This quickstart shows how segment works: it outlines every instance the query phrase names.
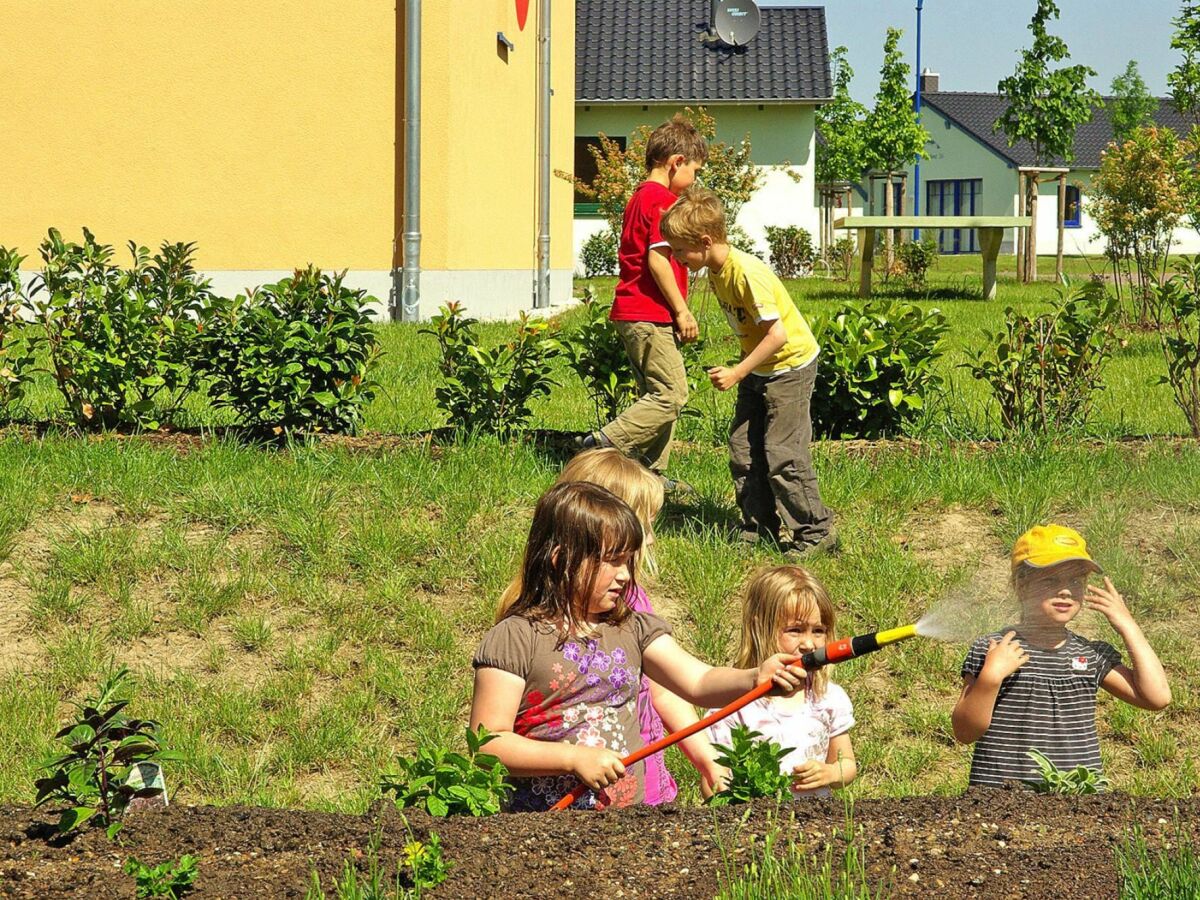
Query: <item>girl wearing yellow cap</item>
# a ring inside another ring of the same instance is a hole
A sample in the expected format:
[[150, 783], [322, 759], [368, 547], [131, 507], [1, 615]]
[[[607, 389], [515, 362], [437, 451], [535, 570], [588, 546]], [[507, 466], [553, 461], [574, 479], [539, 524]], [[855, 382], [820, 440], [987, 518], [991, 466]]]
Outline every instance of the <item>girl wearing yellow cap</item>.
[[[1061, 770], [1082, 765], [1099, 773], [1102, 769], [1095, 716], [1097, 691], [1101, 688], [1135, 707], [1157, 711], [1170, 704], [1171, 694], [1163, 666], [1110, 579], [1105, 576], [1103, 587], [1088, 583], [1089, 576], [1102, 572], [1088, 553], [1085, 540], [1075, 530], [1059, 525], [1035, 526], [1019, 538], [1012, 552], [1012, 581], [1022, 611], [1019, 623], [975, 640], [962, 666], [963, 690], [952, 714], [953, 734], [961, 743], [975, 743], [969, 781], [971, 786], [1001, 786], [1008, 781], [1037, 782], [1041, 774], [1029, 751], [1038, 750]], [[1102, 613], [1125, 643], [1129, 665], [1110, 643], [1085, 639], [1066, 628], [1085, 606]]]

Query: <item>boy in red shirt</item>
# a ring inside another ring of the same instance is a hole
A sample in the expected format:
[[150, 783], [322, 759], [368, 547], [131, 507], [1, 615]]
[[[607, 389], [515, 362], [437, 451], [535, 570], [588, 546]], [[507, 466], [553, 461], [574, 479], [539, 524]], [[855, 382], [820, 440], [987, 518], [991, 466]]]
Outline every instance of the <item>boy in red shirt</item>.
[[707, 156], [706, 142], [693, 125], [680, 115], [653, 131], [646, 146], [646, 180], [636, 188], [626, 206], [619, 248], [619, 280], [610, 317], [623, 340], [641, 395], [638, 400], [600, 431], [584, 437], [581, 447], [613, 446], [628, 455], [640, 458], [649, 468], [661, 476], [668, 490], [681, 486], [662, 475], [667, 465], [675, 423], [688, 398], [686, 370], [678, 344], [696, 340], [699, 326], [686, 303], [688, 270], [672, 257], [670, 247], [659, 231], [660, 216], [691, 185]]

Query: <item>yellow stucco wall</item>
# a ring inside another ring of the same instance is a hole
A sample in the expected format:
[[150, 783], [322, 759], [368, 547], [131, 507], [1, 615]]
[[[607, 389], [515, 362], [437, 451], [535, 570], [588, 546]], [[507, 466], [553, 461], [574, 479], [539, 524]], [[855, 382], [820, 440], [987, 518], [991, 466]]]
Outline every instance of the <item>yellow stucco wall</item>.
[[[74, 240], [86, 224], [104, 241], [120, 246], [129, 238], [154, 247], [163, 239], [198, 241], [200, 267], [211, 270], [287, 269], [310, 261], [326, 268], [390, 270], [398, 205], [399, 66], [397, 0], [96, 0], [5, 0], [0, 56], [0, 244], [18, 247], [36, 263], [36, 247], [52, 224]], [[523, 31], [517, 28], [515, 0], [426, 0], [424, 7], [422, 262], [425, 268], [532, 268], [536, 251], [536, 0]], [[573, 132], [573, 4], [555, 2], [555, 167], [570, 170]], [[571, 189], [565, 182], [554, 181], [553, 266], [570, 266]], [[506, 65], [497, 56], [496, 31], [505, 31], [516, 45]]]
[[[515, 0], [439, 0], [424, 3], [422, 186], [422, 267], [449, 269], [506, 269], [534, 267], [536, 260], [537, 212], [537, 0], [531, 0], [524, 30], [519, 29]], [[552, 15], [552, 168], [569, 172], [573, 167], [574, 103], [574, 3], [555, 0]], [[564, 179], [551, 179], [551, 263], [554, 268], [571, 268], [572, 187]], [[498, 51], [497, 32], [503, 32], [515, 46], [504, 61]]]

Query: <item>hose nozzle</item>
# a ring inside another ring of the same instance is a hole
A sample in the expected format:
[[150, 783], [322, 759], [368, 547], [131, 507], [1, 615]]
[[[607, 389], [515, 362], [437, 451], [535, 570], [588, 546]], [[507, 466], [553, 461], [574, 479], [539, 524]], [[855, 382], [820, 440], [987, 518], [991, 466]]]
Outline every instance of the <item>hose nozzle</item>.
[[805, 671], [813, 671], [828, 664], [839, 663], [875, 651], [884, 646], [916, 635], [916, 625], [909, 625], [839, 640], [803, 655], [801, 663]]

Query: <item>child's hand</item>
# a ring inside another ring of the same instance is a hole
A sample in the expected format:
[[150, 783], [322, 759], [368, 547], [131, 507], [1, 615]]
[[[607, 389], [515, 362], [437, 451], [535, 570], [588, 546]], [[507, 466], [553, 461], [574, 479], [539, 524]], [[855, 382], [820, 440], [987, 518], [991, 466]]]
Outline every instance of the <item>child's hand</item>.
[[707, 371], [711, 383], [720, 391], [727, 391], [742, 380], [736, 369], [729, 367], [720, 366], [709, 368]]
[[831, 768], [828, 764], [815, 760], [808, 760], [793, 767], [792, 774], [792, 787], [797, 790], [810, 791], [824, 787], [834, 782], [830, 774]]
[[697, 767], [700, 775], [700, 788], [702, 796], [706, 799], [726, 788], [731, 772], [727, 769], [714, 763], [704, 767]]
[[1016, 639], [1016, 631], [1008, 631], [999, 642], [992, 638], [979, 678], [986, 676], [998, 683], [1013, 673], [1029, 660], [1029, 654]]
[[688, 343], [697, 340], [699, 333], [698, 324], [693, 314], [689, 310], [685, 309], [675, 315], [674, 329], [678, 338], [681, 343]]
[[573, 749], [572, 770], [577, 777], [591, 789], [600, 790], [616, 783], [625, 774], [625, 768], [621, 761], [620, 755], [608, 749], [575, 745]]
[[763, 662], [758, 669], [757, 683], [761, 684], [765, 682], [772, 681], [779, 692], [785, 696], [790, 695], [804, 686], [806, 678], [806, 672], [799, 665], [791, 666], [800, 662], [800, 657], [788, 654], [776, 654]]
[[1088, 584], [1084, 600], [1088, 608], [1098, 611], [1104, 615], [1119, 633], [1123, 627], [1133, 623], [1133, 618], [1122, 596], [1117, 592], [1111, 579], [1105, 576], [1103, 588]]

